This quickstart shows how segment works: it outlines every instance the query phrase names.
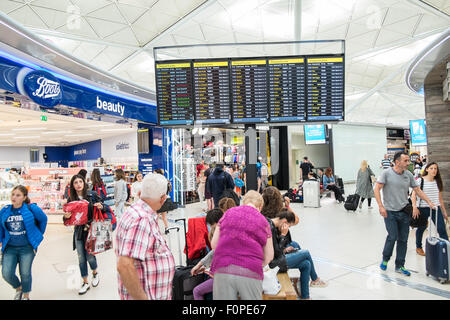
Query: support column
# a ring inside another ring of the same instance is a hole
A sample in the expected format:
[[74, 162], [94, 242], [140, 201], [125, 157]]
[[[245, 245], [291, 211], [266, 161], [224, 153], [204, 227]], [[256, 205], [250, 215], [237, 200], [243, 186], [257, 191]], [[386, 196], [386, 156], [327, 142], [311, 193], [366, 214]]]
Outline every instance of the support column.
[[447, 65], [450, 61], [450, 55], [447, 59], [436, 65], [434, 69], [428, 74], [424, 81], [425, 109], [426, 118], [428, 162], [437, 162], [444, 187], [443, 196], [443, 200], [448, 213], [450, 213], [450, 137], [449, 133], [450, 123], [450, 101], [443, 101], [443, 86], [442, 81], [447, 75]]
[[251, 190], [257, 190], [257, 169], [256, 165], [257, 161], [257, 146], [256, 125], [254, 124], [245, 124], [245, 151], [246, 173], [246, 191]]

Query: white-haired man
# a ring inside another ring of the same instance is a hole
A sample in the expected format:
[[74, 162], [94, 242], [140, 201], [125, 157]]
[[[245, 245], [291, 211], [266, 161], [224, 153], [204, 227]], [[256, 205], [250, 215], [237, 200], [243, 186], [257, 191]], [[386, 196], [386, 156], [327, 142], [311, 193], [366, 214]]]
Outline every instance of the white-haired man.
[[122, 300], [138, 299], [163, 300], [168, 300], [172, 298], [172, 283], [175, 270], [175, 264], [173, 256], [160, 231], [157, 212], [166, 201], [167, 181], [163, 175], [151, 173], [145, 176], [142, 182], [140, 199], [124, 213], [118, 225], [116, 238], [117, 242], [116, 253], [118, 257], [117, 268], [118, 272], [119, 294]]

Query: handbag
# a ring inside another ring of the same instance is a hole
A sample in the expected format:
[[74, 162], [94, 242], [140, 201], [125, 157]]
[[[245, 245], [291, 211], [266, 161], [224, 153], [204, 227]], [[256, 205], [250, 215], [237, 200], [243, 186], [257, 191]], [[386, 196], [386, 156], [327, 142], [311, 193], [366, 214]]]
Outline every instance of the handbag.
[[72, 213], [71, 217], [68, 219], [64, 219], [64, 225], [67, 226], [86, 225], [88, 222], [88, 218], [89, 202], [85, 200], [77, 200], [79, 201], [74, 201], [64, 204], [63, 209], [65, 212], [69, 212]]
[[[416, 218], [413, 217], [413, 209], [412, 205], [411, 194], [410, 193], [408, 200], [408, 205], [402, 210], [405, 212], [409, 215], [410, 219], [410, 227], [414, 228], [425, 227], [427, 226], [428, 222], [426, 218], [422, 215], [421, 214]], [[423, 190], [423, 186], [424, 182], [423, 177], [421, 180], [420, 189]]]
[[87, 253], [93, 255], [104, 252], [108, 250], [113, 248], [112, 233], [112, 229], [111, 220], [107, 219], [104, 219], [103, 215], [97, 207], [94, 207], [93, 220], [90, 226], [85, 246]]
[[166, 200], [160, 209], [156, 211], [158, 212], [156, 213], [161, 213], [165, 212], [172, 211], [178, 208], [178, 205], [173, 202], [169, 196]]
[[264, 269], [264, 276], [262, 285], [264, 293], [270, 295], [277, 295], [281, 289], [281, 285], [278, 280], [277, 275], [279, 268], [278, 266], [272, 269], [267, 266]]

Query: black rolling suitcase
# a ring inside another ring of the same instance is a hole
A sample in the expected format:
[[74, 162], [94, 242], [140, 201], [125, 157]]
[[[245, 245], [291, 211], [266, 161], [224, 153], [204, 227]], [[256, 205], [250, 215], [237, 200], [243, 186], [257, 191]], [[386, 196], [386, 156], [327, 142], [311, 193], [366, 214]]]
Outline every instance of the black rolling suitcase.
[[[180, 227], [177, 226], [166, 229], [168, 230], [169, 247], [172, 249], [170, 238], [171, 232], [174, 231], [177, 233], [179, 248], [179, 263], [176, 267], [172, 285], [172, 300], [193, 300], [193, 290], [196, 286], [205, 281], [205, 274], [200, 274], [195, 276], [191, 276], [190, 272], [194, 265], [183, 266], [181, 249], [182, 250], [180, 238]], [[185, 240], [186, 238], [186, 219], [182, 218], [183, 219], [176, 219], [175, 222], [181, 221], [182, 220], [184, 224], [184, 228]], [[186, 261], [189, 261], [188, 256], [188, 251], [186, 246]]]
[[345, 202], [344, 207], [347, 211], [356, 211], [357, 208], [359, 203], [360, 197], [360, 196], [356, 194], [353, 194], [348, 196]]

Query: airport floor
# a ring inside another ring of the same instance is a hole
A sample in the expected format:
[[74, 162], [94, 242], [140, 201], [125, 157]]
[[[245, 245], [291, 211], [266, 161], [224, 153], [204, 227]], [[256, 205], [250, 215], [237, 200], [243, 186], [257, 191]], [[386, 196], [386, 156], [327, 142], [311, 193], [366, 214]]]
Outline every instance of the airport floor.
[[[411, 231], [409, 236], [406, 266], [412, 273], [409, 278], [394, 272], [395, 251], [386, 271], [381, 271], [378, 267], [381, 261], [381, 254], [387, 233], [382, 218], [379, 214], [375, 198], [372, 202], [373, 209], [368, 209], [366, 200], [362, 209], [355, 212], [347, 212], [341, 204], [337, 204], [333, 197], [321, 199], [321, 208], [304, 208], [302, 204], [291, 204], [293, 208], [300, 218], [300, 223], [291, 229], [292, 238], [300, 243], [301, 247], [310, 251], [319, 277], [329, 282], [327, 288], [311, 288], [310, 292], [312, 300], [450, 300], [450, 283], [442, 284], [425, 275], [425, 258], [415, 253], [415, 231]], [[116, 257], [113, 250], [97, 255], [100, 283], [98, 287], [90, 289], [85, 295], [79, 297], [78, 292], [81, 283], [76, 252], [72, 250], [72, 229], [61, 224], [49, 224], [44, 240], [40, 247], [32, 268], [33, 284], [30, 298], [36, 300], [119, 300], [117, 289]], [[177, 217], [193, 217], [201, 214], [202, 204], [197, 203], [178, 209], [168, 216], [171, 226]], [[0, 278], [0, 300], [12, 300], [15, 292], [4, 280]], [[175, 234], [169, 239], [177, 264], [180, 255]], [[290, 276], [299, 276], [299, 270], [289, 270]], [[354, 185], [345, 185], [348, 194], [354, 190]], [[181, 232], [182, 247], [184, 245], [184, 236]], [[426, 230], [423, 243], [428, 235]], [[161, 231], [164, 226], [160, 220]]]

